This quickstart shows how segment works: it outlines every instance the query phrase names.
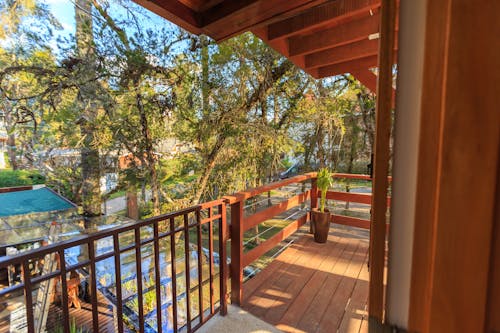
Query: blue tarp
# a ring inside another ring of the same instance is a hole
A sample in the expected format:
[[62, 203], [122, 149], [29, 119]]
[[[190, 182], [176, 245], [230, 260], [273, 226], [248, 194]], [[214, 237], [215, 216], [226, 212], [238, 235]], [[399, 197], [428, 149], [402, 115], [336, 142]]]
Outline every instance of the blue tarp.
[[39, 189], [4, 193], [0, 193], [0, 217], [7, 216], [20, 215], [33, 213], [64, 210], [75, 208], [72, 204], [47, 188], [41, 188]]

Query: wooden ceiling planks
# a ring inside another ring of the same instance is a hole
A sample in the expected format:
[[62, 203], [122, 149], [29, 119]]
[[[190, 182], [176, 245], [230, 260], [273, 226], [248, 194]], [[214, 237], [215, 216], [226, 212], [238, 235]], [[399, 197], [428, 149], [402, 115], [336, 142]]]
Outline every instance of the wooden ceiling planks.
[[147, 9], [166, 19], [190, 32], [194, 34], [201, 34], [202, 32], [200, 25], [200, 17], [198, 12], [177, 0], [133, 0], [138, 4]]
[[[346, 73], [369, 73], [368, 69], [377, 65], [378, 39], [381, 0], [204, 0], [134, 0], [138, 3], [195, 34], [205, 34], [219, 42], [247, 31], [251, 31], [269, 45], [312, 76], [317, 78]], [[374, 78], [368, 76], [371, 85]], [[368, 81], [365, 74], [362, 79]]]
[[378, 33], [378, 28], [380, 20], [379, 14], [378, 13], [371, 16], [344, 24], [319, 32], [314, 32], [304, 36], [293, 36], [289, 38], [289, 50], [290, 56], [294, 56], [303, 55], [335, 47], [360, 41], [364, 39], [368, 39], [368, 36], [374, 34]]
[[[276, 0], [272, 1], [266, 0], [244, 0], [238, 1], [226, 0], [226, 1], [202, 13], [203, 21], [203, 28], [209, 36], [219, 42], [255, 28], [267, 25], [277, 21], [282, 20], [305, 10], [323, 3], [328, 0]], [[227, 7], [223, 5], [227, 3]]]
[[310, 31], [315, 28], [323, 28], [340, 23], [344, 20], [360, 15], [365, 15], [371, 11], [377, 9], [380, 5], [380, 0], [340, 0], [336, 1], [331, 1], [321, 5], [312, 8], [296, 16], [268, 25], [268, 39], [272, 40], [280, 38], [284, 38]]
[[378, 62], [378, 56], [374, 55], [354, 60], [336, 64], [325, 66], [318, 69], [318, 78], [322, 78], [327, 77], [338, 75], [346, 73], [350, 73], [354, 71], [360, 71], [375, 67], [377, 66]]
[[206, 10], [224, 1], [225, 0], [177, 0], [180, 2], [197, 12], [201, 12]]
[[305, 65], [306, 69], [316, 68], [328, 65], [350, 61], [361, 58], [378, 54], [378, 39], [364, 39], [358, 42], [352, 43], [337, 47], [314, 53], [305, 56]]

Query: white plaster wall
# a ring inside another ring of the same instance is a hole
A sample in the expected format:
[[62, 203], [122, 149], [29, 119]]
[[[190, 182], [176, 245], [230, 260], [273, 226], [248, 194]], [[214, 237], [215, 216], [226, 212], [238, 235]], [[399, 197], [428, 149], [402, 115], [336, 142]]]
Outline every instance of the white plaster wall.
[[398, 68], [398, 74], [396, 100], [393, 178], [389, 256], [386, 318], [389, 323], [407, 329], [408, 317], [410, 285], [415, 207], [418, 148], [418, 142], [420, 123], [421, 92], [425, 27], [426, 0], [400, 0]]

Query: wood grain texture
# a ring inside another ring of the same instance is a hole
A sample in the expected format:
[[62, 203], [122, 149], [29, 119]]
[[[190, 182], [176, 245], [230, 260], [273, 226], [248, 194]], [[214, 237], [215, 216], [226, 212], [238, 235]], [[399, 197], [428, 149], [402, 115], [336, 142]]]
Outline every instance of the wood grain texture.
[[360, 14], [365, 14], [372, 10], [380, 6], [380, 0], [340, 0], [336, 1], [331, 1], [319, 6], [314, 7], [293, 17], [268, 25], [268, 35], [270, 40], [288, 37], [295, 34], [302, 33], [327, 25], [338, 24], [342, 21], [347, 20]]
[[194, 34], [199, 34], [202, 32], [201, 27], [201, 20], [198, 13], [184, 4], [176, 0], [163, 1], [153, 0], [154, 1], [146, 0], [132, 0], [136, 3], [162, 17]]
[[294, 56], [311, 53], [351, 43], [365, 39], [367, 39], [369, 35], [379, 32], [380, 16], [377, 12], [375, 15], [366, 17], [353, 21], [325, 30], [320, 33], [315, 32], [305, 35], [294, 36], [289, 38], [289, 52], [290, 56]]
[[447, 22], [446, 9], [449, 4], [449, 0], [428, 2], [425, 41], [424, 64], [423, 80], [424, 84], [422, 91], [421, 106], [421, 119], [417, 174], [415, 220], [420, 222], [415, 223], [412, 268], [410, 299], [409, 319], [408, 327], [411, 331], [426, 332], [428, 328], [428, 324], [430, 307], [428, 303], [431, 293], [431, 274], [433, 263], [434, 241], [434, 217], [436, 209], [436, 190], [438, 179], [438, 165], [441, 146], [439, 135], [441, 124], [441, 111], [443, 95], [443, 88], [447, 37], [444, 33], [447, 29]]
[[[426, 216], [430, 220], [419, 219], [414, 240], [413, 277], [421, 281], [412, 286], [410, 309], [410, 329], [425, 332], [479, 332], [485, 329], [487, 314], [488, 278], [491, 271], [492, 236], [497, 202], [496, 181], [498, 174], [500, 151], [500, 114], [497, 110], [500, 74], [498, 38], [500, 29], [496, 15], [500, 10], [500, 3], [496, 1], [477, 1], [451, 0], [437, 4], [429, 3], [428, 12], [422, 117], [436, 118], [439, 124], [422, 122], [422, 126], [431, 126], [430, 136], [438, 140], [432, 141], [422, 133], [421, 152], [428, 153], [419, 157], [419, 180], [417, 190], [417, 217]], [[436, 62], [443, 66], [434, 73], [427, 73]], [[436, 34], [436, 25], [443, 25], [443, 20], [445, 29]], [[418, 198], [424, 198], [432, 203], [423, 204]], [[431, 162], [425, 160], [434, 154], [436, 158]], [[431, 177], [429, 182], [422, 181], [423, 177]], [[430, 102], [425, 103], [425, 96], [432, 98]], [[471, 175], [471, 169], [480, 171]]]
[[242, 264], [243, 250], [243, 231], [242, 227], [243, 217], [243, 207], [244, 201], [239, 201], [231, 204], [231, 226], [230, 230], [231, 246], [231, 263], [230, 267], [231, 281], [231, 303], [240, 305], [243, 297], [242, 289], [243, 277], [243, 268]]
[[352, 71], [356, 72], [372, 68], [377, 67], [378, 63], [378, 54], [365, 57], [356, 59], [341, 63], [338, 63], [331, 65], [324, 66], [317, 68], [318, 78], [322, 78], [332, 76], [348, 73]]
[[[444, 103], [441, 128], [442, 149], [440, 158], [435, 229], [436, 233], [429, 332], [476, 332], [484, 329], [491, 236], [494, 216], [500, 142], [500, 113], [498, 109], [498, 97], [500, 93], [500, 59], [498, 14], [500, 10], [500, 1], [477, 1], [453, 0], [448, 10], [450, 16], [448, 45], [444, 83]], [[470, 170], [479, 170], [474, 176], [470, 176]]]
[[350, 61], [378, 54], [378, 39], [369, 40], [368, 38], [358, 42], [345, 45], [310, 54], [305, 56], [305, 63], [306, 69], [314, 68], [334, 64]]
[[384, 299], [384, 278], [386, 235], [386, 222], [388, 183], [387, 177], [389, 170], [390, 147], [392, 96], [392, 68], [394, 61], [395, 28], [397, 12], [395, 0], [383, 0], [381, 9], [380, 22], [379, 72], [377, 86], [376, 117], [376, 130], [374, 158], [374, 174], [372, 196], [372, 205], [370, 247], [370, 274], [369, 297], [369, 316], [380, 322], [383, 322]]
[[286, 332], [359, 332], [363, 319], [367, 317], [366, 308], [368, 293], [368, 271], [366, 266], [368, 253], [368, 237], [366, 233], [359, 233], [358, 229], [345, 228], [337, 232], [333, 229], [326, 244], [319, 244], [314, 242], [311, 235], [306, 234], [282, 253], [265, 269], [244, 284], [245, 294], [243, 305], [244, 309], [266, 321], [273, 324], [279, 329]]

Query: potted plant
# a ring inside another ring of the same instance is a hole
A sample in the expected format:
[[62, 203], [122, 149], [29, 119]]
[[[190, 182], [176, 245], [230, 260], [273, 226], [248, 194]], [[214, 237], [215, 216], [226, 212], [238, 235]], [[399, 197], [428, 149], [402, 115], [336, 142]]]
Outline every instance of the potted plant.
[[327, 168], [323, 168], [318, 171], [317, 177], [317, 187], [321, 192], [320, 203], [320, 207], [312, 209], [312, 222], [314, 234], [314, 238], [316, 242], [321, 243], [325, 243], [327, 240], [329, 231], [330, 223], [330, 213], [328, 209], [325, 209], [326, 197], [327, 192], [330, 187], [333, 187], [333, 180], [331, 174]]

